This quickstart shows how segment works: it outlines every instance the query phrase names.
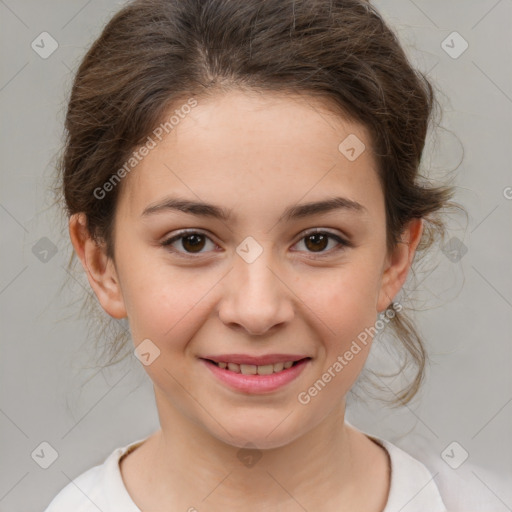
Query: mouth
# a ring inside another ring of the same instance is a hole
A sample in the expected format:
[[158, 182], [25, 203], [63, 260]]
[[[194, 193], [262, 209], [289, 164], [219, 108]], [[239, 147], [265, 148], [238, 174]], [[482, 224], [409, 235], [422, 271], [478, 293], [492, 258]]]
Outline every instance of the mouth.
[[221, 361], [205, 358], [200, 358], [216, 379], [221, 383], [235, 390], [250, 394], [270, 393], [283, 387], [297, 378], [311, 362], [312, 357], [305, 357], [300, 359], [275, 362], [262, 365], [242, 364], [231, 362]]
[[278, 373], [311, 358], [308, 357], [293, 361], [277, 362], [263, 365], [245, 364], [240, 364], [231, 362], [217, 361], [209, 359], [203, 359], [221, 368], [236, 373], [240, 373], [246, 375], [270, 375], [274, 373]]

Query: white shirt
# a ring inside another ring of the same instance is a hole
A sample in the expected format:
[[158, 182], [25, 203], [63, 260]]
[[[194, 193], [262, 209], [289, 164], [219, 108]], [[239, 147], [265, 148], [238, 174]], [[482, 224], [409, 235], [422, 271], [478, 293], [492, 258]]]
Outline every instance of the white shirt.
[[[77, 477], [59, 492], [49, 505], [44, 512], [103, 512], [141, 512], [131, 498], [123, 482], [119, 464], [120, 458], [126, 453], [134, 449], [148, 438], [143, 438], [123, 447], [116, 448], [106, 459], [102, 464], [92, 467]], [[393, 444], [385, 440], [366, 434], [386, 449], [390, 457], [391, 465], [391, 483], [387, 504], [382, 512], [447, 512], [435, 482], [429, 470], [421, 463]]]

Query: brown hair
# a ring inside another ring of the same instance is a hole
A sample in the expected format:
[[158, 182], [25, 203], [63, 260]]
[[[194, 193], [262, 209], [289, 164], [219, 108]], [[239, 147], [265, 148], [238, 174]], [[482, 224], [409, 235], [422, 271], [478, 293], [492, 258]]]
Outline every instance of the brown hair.
[[[427, 248], [437, 234], [444, 234], [444, 223], [435, 214], [448, 205], [452, 190], [447, 186], [434, 186], [419, 174], [419, 166], [436, 101], [432, 85], [425, 76], [411, 66], [396, 36], [370, 3], [358, 0], [134, 0], [115, 14], [83, 59], [75, 76], [65, 122], [66, 140], [59, 163], [58, 190], [64, 197], [67, 215], [85, 212], [88, 231], [96, 241], [104, 243], [108, 257], [114, 258], [114, 215], [121, 186], [116, 187], [100, 200], [94, 194], [95, 189], [103, 186], [165, 117], [171, 107], [188, 97], [198, 98], [235, 88], [261, 91], [292, 92], [325, 98], [334, 111], [362, 124], [369, 130], [385, 198], [388, 245], [391, 249], [399, 240], [406, 223], [414, 218], [424, 218], [425, 230], [419, 250]], [[405, 350], [403, 368], [415, 368], [412, 381], [396, 395], [395, 402], [406, 403], [414, 397], [424, 376], [426, 353], [420, 337], [409, 318], [402, 311], [394, 314], [389, 325]], [[113, 336], [109, 365], [129, 339], [128, 332], [122, 329]]]

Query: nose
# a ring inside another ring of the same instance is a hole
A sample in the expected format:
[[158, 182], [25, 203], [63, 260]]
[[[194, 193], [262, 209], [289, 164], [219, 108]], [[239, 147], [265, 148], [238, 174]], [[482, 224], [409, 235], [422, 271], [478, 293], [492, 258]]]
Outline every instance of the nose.
[[294, 316], [293, 293], [286, 284], [286, 280], [279, 275], [278, 266], [270, 256], [271, 250], [267, 249], [254, 261], [250, 264], [236, 254], [234, 260], [234, 268], [226, 277], [222, 296], [219, 307], [219, 316], [223, 323], [232, 328], [245, 330], [250, 335], [263, 335], [273, 328], [290, 322]]

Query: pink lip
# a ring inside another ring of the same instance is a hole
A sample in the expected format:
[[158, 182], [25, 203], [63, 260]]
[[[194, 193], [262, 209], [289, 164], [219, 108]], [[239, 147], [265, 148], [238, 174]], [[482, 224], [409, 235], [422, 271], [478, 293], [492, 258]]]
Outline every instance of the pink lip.
[[309, 357], [306, 355], [280, 354], [269, 354], [261, 356], [253, 356], [242, 354], [223, 354], [219, 355], [208, 355], [201, 358], [204, 359], [209, 359], [216, 362], [221, 362], [241, 364], [248, 364], [260, 366], [268, 364], [291, 361], [293, 362]]
[[310, 359], [304, 359], [289, 368], [270, 375], [246, 375], [218, 367], [217, 365], [205, 359], [200, 359], [212, 373], [216, 377], [224, 383], [236, 390], [252, 394], [272, 392], [296, 379], [310, 362]]

